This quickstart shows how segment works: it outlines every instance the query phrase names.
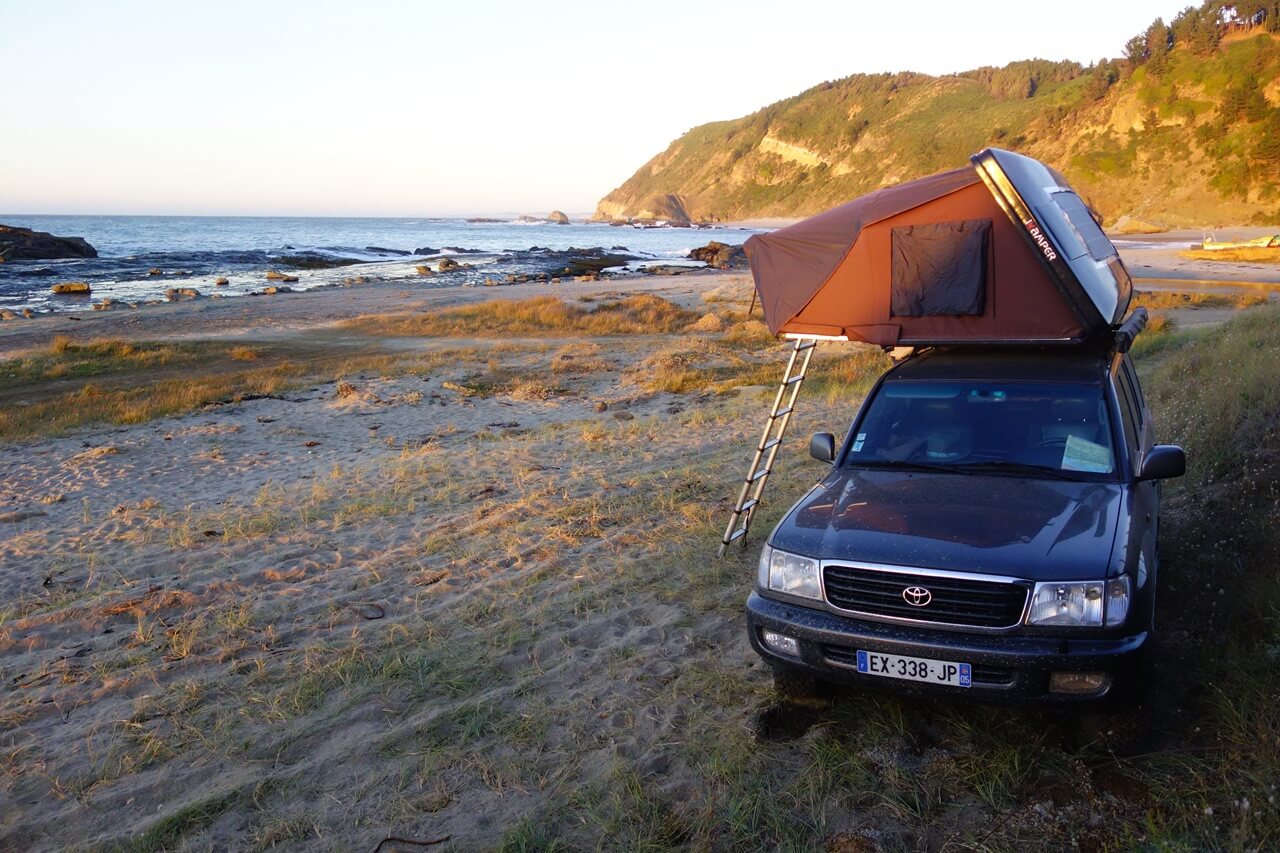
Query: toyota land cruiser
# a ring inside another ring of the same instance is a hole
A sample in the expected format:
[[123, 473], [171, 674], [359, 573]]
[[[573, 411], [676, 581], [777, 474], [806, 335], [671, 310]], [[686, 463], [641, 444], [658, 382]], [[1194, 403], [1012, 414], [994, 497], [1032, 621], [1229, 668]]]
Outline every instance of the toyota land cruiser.
[[1150, 645], [1157, 583], [1161, 480], [1183, 474], [1186, 460], [1180, 447], [1156, 444], [1154, 427], [1130, 358], [1111, 343], [1078, 346], [1025, 348], [935, 347], [913, 354], [887, 372], [869, 394], [840, 445], [830, 433], [812, 436], [809, 453], [832, 468], [780, 521], [761, 550], [756, 586], [747, 603], [750, 643], [774, 669], [780, 691], [804, 691], [816, 680], [905, 693], [996, 701], [1096, 704], [1129, 696], [1143, 677], [1143, 656]]

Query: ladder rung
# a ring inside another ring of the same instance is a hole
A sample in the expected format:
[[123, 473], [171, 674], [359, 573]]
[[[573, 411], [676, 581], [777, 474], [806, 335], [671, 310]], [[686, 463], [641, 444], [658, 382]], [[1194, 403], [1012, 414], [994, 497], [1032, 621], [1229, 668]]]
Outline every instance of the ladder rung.
[[771, 470], [766, 468], [756, 472], [747, 478], [746, 483], [753, 483], [769, 475]]
[[811, 349], [817, 345], [817, 341], [812, 340], [807, 343], [803, 343], [797, 342], [796, 347], [795, 346], [796, 351], [802, 351], [806, 350]]
[[762, 453], [767, 451], [780, 444], [781, 442], [781, 438], [773, 438], [766, 442], [758, 448], [758, 451]]
[[736, 510], [739, 514], [747, 512], [759, 504], [759, 499], [754, 499], [754, 498], [745, 502], [740, 509]]
[[745, 535], [747, 531], [747, 527], [743, 527], [736, 530], [723, 540], [724, 544], [729, 544]]
[[793, 411], [793, 407], [788, 406], [780, 409], [771, 415], [771, 419], [776, 419], [784, 416], [789, 414]]
[[785, 380], [783, 384], [785, 386], [789, 386], [803, 381], [805, 377], [804, 373]]

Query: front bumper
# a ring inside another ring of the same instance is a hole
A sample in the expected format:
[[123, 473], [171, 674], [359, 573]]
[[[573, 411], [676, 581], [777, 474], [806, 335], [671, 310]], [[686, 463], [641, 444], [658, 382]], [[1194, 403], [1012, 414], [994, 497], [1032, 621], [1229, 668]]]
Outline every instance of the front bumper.
[[[1142, 674], [1142, 659], [1149, 633], [1097, 640], [1019, 635], [989, 635], [914, 628], [848, 618], [763, 597], [754, 591], [746, 602], [750, 644], [770, 665], [801, 670], [821, 680], [902, 694], [987, 702], [1065, 705], [1104, 704], [1124, 701], [1135, 691]], [[972, 664], [972, 687], [962, 688], [862, 674], [857, 671], [856, 652], [860, 650]], [[1055, 672], [1102, 672], [1112, 675], [1109, 687], [1094, 694], [1062, 694], [1049, 692], [1050, 673]], [[764, 628], [799, 640], [800, 658], [783, 655], [765, 646], [760, 635]]]

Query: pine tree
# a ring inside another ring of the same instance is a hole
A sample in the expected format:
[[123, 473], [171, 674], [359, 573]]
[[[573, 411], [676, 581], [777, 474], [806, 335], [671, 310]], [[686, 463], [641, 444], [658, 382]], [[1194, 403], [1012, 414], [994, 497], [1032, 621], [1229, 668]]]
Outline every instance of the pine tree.
[[1273, 164], [1280, 164], [1280, 109], [1273, 108], [1263, 122], [1253, 152], [1254, 159]]

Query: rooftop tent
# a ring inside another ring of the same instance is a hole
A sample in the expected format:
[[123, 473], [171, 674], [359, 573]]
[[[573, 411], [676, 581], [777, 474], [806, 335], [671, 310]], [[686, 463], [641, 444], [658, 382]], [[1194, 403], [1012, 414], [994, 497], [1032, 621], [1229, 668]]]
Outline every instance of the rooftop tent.
[[1123, 318], [1131, 298], [1132, 283], [1115, 249], [1062, 176], [1032, 158], [988, 148], [971, 158], [971, 165], [879, 190], [780, 230], [750, 238], [745, 247], [770, 331], [796, 336], [845, 338], [884, 346], [980, 343], [1075, 343], [1107, 331]]

